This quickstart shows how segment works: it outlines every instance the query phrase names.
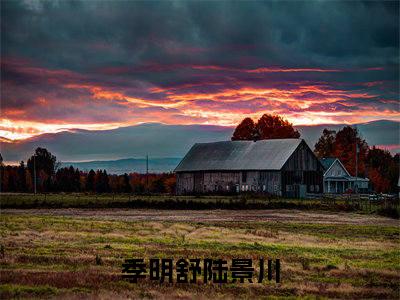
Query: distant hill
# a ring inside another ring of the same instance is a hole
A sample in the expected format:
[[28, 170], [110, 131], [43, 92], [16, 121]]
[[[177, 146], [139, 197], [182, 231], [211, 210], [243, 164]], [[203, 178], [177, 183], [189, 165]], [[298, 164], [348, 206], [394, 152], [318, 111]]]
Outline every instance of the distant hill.
[[[146, 159], [132, 158], [123, 159], [106, 161], [99, 161], [77, 162], [62, 162], [61, 167], [68, 167], [72, 165], [75, 168], [79, 168], [80, 170], [87, 171], [101, 169], [105, 169], [108, 173], [113, 174], [120, 174], [136, 172], [141, 173], [146, 173]], [[148, 164], [150, 173], [156, 173], [169, 172], [173, 171], [180, 162], [181, 158], [149, 158]]]
[[[121, 164], [113, 162], [120, 162], [122, 158], [130, 157], [140, 161], [131, 161], [133, 168], [137, 162], [137, 167], [143, 171], [143, 163], [139, 160], [148, 154], [150, 158], [166, 159], [165, 163], [159, 160], [160, 166], [156, 168], [158, 162], [154, 160], [154, 168], [159, 170], [174, 169], [168, 160], [182, 158], [194, 143], [229, 140], [235, 128], [230, 127], [207, 125], [170, 125], [155, 123], [148, 123], [134, 126], [124, 127], [108, 130], [98, 130], [94, 131], [84, 130], [74, 130], [50, 134], [44, 134], [29, 139], [11, 143], [4, 140], [0, 140], [1, 153], [5, 162], [26, 161], [36, 147], [44, 147], [57, 156], [58, 160], [67, 162], [76, 161], [97, 161], [92, 163], [99, 166], [103, 163], [117, 166], [108, 166], [114, 170], [122, 170], [127, 168], [119, 166], [131, 162], [122, 160]], [[356, 124], [361, 134], [367, 141], [369, 145], [378, 145], [387, 147], [393, 152], [399, 152], [400, 122], [383, 120], [360, 124]], [[344, 124], [329, 125], [298, 126], [296, 127], [312, 149], [322, 132], [324, 128], [339, 130]]]

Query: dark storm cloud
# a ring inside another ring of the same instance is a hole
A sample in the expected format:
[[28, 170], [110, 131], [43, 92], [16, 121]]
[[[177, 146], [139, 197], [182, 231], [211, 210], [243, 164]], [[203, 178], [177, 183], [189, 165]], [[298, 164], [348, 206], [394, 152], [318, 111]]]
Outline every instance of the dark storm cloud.
[[157, 121], [171, 124], [188, 123], [215, 123], [229, 125], [235, 124], [245, 113], [253, 117], [266, 112], [281, 113], [300, 123], [349, 122], [399, 118], [398, 96], [399, 84], [399, 2], [379, 1], [191, 1], [26, 1], [1, 1], [1, 71], [2, 117], [10, 121], [74, 124], [92, 124], [107, 123], [119, 126], [151, 121]]
[[174, 2], [100, 1], [7, 1], [2, 3], [2, 54], [27, 57], [51, 67], [81, 69], [101, 66], [138, 65], [150, 62], [166, 63], [213, 63], [236, 66], [243, 60], [248, 67], [247, 57], [254, 65], [315, 66], [352, 66], [357, 67], [390, 65], [398, 62], [399, 26], [398, 18], [399, 8], [398, 2], [297, 1], [237, 2], [178, 1]]

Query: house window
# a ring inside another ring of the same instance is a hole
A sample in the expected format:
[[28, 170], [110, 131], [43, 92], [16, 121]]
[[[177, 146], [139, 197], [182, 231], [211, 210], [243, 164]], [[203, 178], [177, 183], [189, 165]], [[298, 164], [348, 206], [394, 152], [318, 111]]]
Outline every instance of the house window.
[[249, 185], [246, 185], [246, 191], [250, 190], [249, 189]]
[[242, 191], [245, 191], [245, 185], [242, 185]]
[[315, 192], [317, 192], [318, 194], [319, 190], [319, 185], [315, 185]]
[[263, 185], [263, 191], [266, 191], [266, 185]]
[[228, 192], [230, 188], [229, 189], [229, 185], [228, 186], [227, 184], [226, 189]]
[[314, 192], [314, 185], [310, 185], [310, 191], [313, 192]]
[[243, 183], [247, 182], [247, 172], [242, 172], [242, 181]]

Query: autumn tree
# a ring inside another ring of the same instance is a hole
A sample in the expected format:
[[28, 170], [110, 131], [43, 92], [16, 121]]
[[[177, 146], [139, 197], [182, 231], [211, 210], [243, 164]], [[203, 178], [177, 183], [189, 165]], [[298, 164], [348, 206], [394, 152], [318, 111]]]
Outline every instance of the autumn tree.
[[265, 139], [277, 139], [296, 138], [300, 138], [300, 133], [294, 129], [292, 124], [280, 116], [276, 115], [264, 114], [258, 121], [256, 125], [256, 129], [255, 130], [258, 135], [258, 139], [262, 140]]
[[131, 184], [130, 186], [130, 181], [129, 177], [127, 173], [125, 173], [122, 178], [122, 192], [127, 193], [131, 193], [132, 191]]
[[368, 152], [366, 159], [366, 163], [368, 170], [368, 176], [377, 192], [384, 192], [395, 191], [398, 179], [399, 174], [399, 170], [398, 155], [393, 158], [389, 151], [380, 149], [373, 146]]
[[251, 140], [254, 138], [255, 130], [255, 125], [254, 121], [250, 118], [246, 117], [248, 118], [243, 119], [242, 121], [236, 128], [231, 139], [232, 141], [239, 140]]
[[337, 132], [334, 145], [334, 156], [339, 158], [348, 171], [352, 176], [356, 176], [356, 151], [358, 152], [357, 156], [358, 164], [358, 176], [365, 176], [365, 165], [366, 157], [368, 150], [368, 145], [365, 140], [361, 138], [357, 129], [350, 126], [346, 126]]
[[300, 133], [294, 129], [292, 124], [280, 116], [276, 115], [264, 114], [255, 124], [251, 118], [245, 118], [236, 128], [231, 139], [234, 140], [254, 140], [275, 139], [296, 138], [300, 138]]
[[335, 149], [334, 148], [335, 145], [336, 131], [332, 130], [324, 129], [323, 132], [322, 136], [320, 137], [318, 141], [315, 145], [315, 149], [314, 151], [318, 158], [325, 158], [334, 156]]
[[107, 173], [106, 170], [98, 170], [96, 174], [96, 180], [95, 178], [96, 186], [96, 192], [99, 193], [107, 193], [111, 191], [111, 189], [109, 183], [109, 178]]

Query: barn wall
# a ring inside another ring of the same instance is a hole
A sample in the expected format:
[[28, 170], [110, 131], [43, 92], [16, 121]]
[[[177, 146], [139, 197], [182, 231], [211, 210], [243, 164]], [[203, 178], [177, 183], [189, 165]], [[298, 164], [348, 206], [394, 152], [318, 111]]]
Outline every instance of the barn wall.
[[203, 192], [236, 192], [236, 186], [240, 181], [240, 172], [204, 172], [204, 187]]
[[323, 168], [314, 154], [306, 143], [302, 142], [296, 150], [287, 161], [282, 169], [281, 179], [282, 185], [282, 195], [288, 197], [301, 197], [305, 196], [305, 193], [323, 193]]
[[189, 193], [193, 193], [194, 191], [194, 173], [188, 172], [181, 172], [176, 174], [176, 193], [179, 195]]
[[223, 171], [219, 172], [181, 172], [177, 173], [177, 194], [199, 193], [222, 192], [220, 193], [259, 192], [277, 195], [281, 195], [281, 177], [279, 171], [235, 171], [231, 172], [227, 171]]

